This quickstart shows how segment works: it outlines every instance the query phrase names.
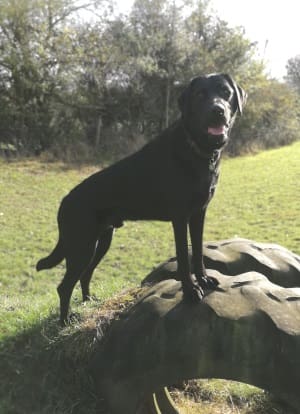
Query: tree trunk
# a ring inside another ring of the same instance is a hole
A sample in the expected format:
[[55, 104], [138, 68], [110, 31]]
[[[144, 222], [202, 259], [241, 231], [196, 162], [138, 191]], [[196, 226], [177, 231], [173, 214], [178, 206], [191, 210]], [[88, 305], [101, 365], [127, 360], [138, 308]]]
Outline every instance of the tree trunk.
[[100, 143], [101, 138], [102, 124], [102, 118], [103, 117], [99, 116], [97, 124], [96, 134], [95, 139], [95, 148], [98, 148]]

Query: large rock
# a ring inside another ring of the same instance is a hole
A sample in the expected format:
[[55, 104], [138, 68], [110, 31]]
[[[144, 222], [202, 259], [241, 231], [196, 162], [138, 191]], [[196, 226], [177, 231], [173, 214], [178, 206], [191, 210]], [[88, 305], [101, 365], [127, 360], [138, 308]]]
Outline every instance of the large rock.
[[300, 413], [300, 287], [300, 257], [276, 245], [261, 244], [246, 240], [234, 240], [206, 245], [207, 264], [215, 269], [208, 272], [220, 281], [219, 290], [207, 293], [203, 301], [197, 304], [189, 304], [182, 301], [181, 283], [173, 279], [161, 280], [176, 276], [174, 259], [162, 265], [146, 278], [147, 282], [161, 281], [144, 289], [142, 295], [133, 307], [114, 323], [97, 350], [93, 363], [93, 370], [100, 392], [105, 398], [112, 414], [159, 413], [166, 414], [177, 413], [165, 387], [185, 379], [200, 378], [223, 378], [245, 382], [271, 391], [282, 397]]

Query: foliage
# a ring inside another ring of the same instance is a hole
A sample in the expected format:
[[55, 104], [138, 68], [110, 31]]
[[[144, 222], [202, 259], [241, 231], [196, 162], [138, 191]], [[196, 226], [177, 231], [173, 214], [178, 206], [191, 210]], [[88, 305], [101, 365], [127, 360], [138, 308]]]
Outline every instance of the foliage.
[[294, 141], [299, 139], [300, 103], [298, 95], [287, 85], [274, 80], [266, 80], [263, 76], [259, 75], [254, 83], [248, 79], [245, 80], [245, 88], [248, 92], [247, 105], [243, 117], [237, 121], [237, 128], [233, 128], [232, 137], [228, 149], [231, 154], [237, 154], [243, 152], [260, 150], [264, 148], [271, 148], [289, 144]]
[[[249, 105], [244, 118], [240, 120], [230, 150], [231, 154], [256, 146], [274, 146], [290, 142], [298, 138], [298, 104], [292, 118], [287, 116], [295, 102], [293, 94], [286, 85], [267, 78], [262, 64], [254, 59], [255, 46], [245, 36], [241, 27], [233, 28], [210, 11], [208, 0], [185, 1], [180, 3], [169, 0], [136, 0], [128, 16], [114, 14], [112, 0], [43, 0], [25, 1], [8, 0], [0, 3], [0, 143], [14, 146], [20, 153], [35, 154], [50, 150], [56, 157], [65, 158], [72, 154], [114, 152], [121, 154], [131, 151], [158, 133], [178, 116], [177, 99], [184, 85], [195, 75], [212, 72], [230, 72], [249, 93]], [[86, 15], [88, 9], [90, 18], [81, 18]]]
[[[1, 102], [1, 141], [7, 141], [28, 152], [33, 153], [48, 148], [64, 137], [66, 130], [68, 138], [78, 135], [82, 136], [81, 125], [78, 117], [73, 118], [75, 110], [79, 111], [78, 102], [73, 103], [79, 78], [83, 68], [80, 59], [82, 52], [77, 24], [70, 18], [83, 7], [77, 0], [52, 0], [20, 1], [10, 0], [0, 4], [0, 46], [2, 53], [0, 64], [0, 85], [2, 93]], [[92, 6], [92, 0], [88, 4]]]
[[288, 60], [286, 68], [287, 68], [287, 72], [286, 79], [289, 85], [290, 84], [300, 95], [300, 55], [298, 55]]

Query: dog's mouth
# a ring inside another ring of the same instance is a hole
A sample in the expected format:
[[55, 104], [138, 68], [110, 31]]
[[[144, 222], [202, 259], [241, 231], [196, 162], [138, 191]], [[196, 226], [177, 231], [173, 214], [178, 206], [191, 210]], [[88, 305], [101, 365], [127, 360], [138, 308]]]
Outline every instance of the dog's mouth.
[[217, 137], [223, 137], [227, 135], [228, 127], [227, 125], [223, 124], [224, 125], [216, 126], [208, 126], [207, 133], [212, 136]]
[[226, 143], [228, 139], [228, 135], [229, 127], [226, 123], [222, 123], [222, 124], [211, 125], [207, 127], [206, 131], [208, 138], [207, 143], [206, 145], [211, 148], [222, 148]]

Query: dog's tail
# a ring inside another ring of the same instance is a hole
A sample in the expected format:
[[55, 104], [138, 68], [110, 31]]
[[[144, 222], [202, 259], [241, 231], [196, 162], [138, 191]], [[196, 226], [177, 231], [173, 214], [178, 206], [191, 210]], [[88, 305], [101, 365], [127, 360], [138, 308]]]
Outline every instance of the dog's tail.
[[63, 260], [65, 256], [63, 251], [63, 247], [60, 238], [56, 246], [50, 255], [46, 257], [39, 260], [36, 266], [36, 270], [38, 271], [46, 269], [49, 269], [57, 265]]

